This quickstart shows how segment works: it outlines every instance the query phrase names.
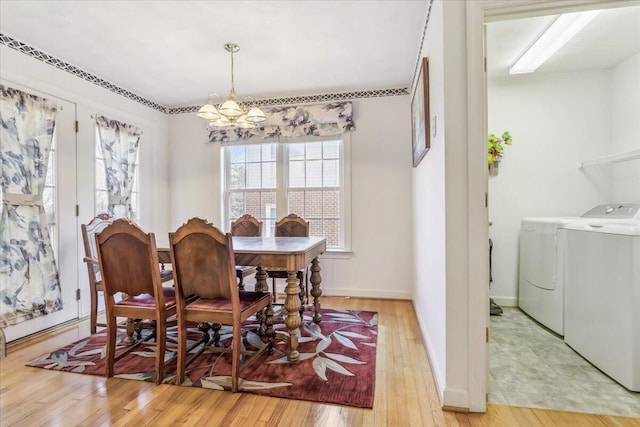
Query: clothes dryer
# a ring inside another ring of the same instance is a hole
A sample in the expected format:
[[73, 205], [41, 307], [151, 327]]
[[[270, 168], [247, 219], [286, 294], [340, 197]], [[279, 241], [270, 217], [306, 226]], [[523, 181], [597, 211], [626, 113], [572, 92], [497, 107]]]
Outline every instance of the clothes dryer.
[[565, 297], [565, 342], [598, 368], [630, 390], [640, 392], [640, 203], [602, 206], [599, 211], [582, 217], [588, 220], [574, 221], [564, 225], [562, 232], [566, 241], [564, 280], [566, 292]]
[[564, 291], [562, 265], [563, 267], [564, 243], [558, 231], [571, 221], [580, 217], [540, 217], [538, 218], [523, 218], [521, 222], [519, 264], [519, 290], [518, 301], [519, 307], [535, 320], [560, 335], [564, 335]]

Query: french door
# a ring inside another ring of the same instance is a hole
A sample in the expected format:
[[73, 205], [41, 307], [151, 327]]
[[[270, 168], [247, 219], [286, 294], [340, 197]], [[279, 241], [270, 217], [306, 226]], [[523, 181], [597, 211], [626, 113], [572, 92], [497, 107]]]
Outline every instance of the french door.
[[78, 286], [78, 241], [79, 227], [76, 215], [77, 193], [76, 170], [77, 153], [76, 144], [76, 104], [52, 96], [14, 83], [1, 81], [3, 85], [10, 87], [54, 101], [58, 106], [54, 135], [47, 175], [47, 179], [43, 196], [47, 221], [57, 264], [62, 295], [63, 309], [53, 313], [6, 327], [4, 332], [9, 342], [79, 317], [79, 303], [76, 298]]

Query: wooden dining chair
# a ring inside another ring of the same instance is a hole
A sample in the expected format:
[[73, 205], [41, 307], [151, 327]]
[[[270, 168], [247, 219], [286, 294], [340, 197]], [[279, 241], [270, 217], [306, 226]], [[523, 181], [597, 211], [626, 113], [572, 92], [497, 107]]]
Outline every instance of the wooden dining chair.
[[[164, 375], [166, 344], [167, 318], [176, 315], [176, 301], [174, 288], [162, 286], [155, 237], [153, 233], [146, 234], [141, 228], [126, 219], [116, 219], [95, 236], [96, 246], [102, 279], [102, 285], [106, 308], [107, 345], [106, 352], [106, 377], [112, 377], [114, 372], [114, 363], [138, 345], [141, 341], [116, 356], [117, 318], [148, 319], [155, 323], [146, 343], [150, 343], [155, 339], [156, 350], [155, 379], [156, 384], [161, 383]], [[119, 301], [115, 299], [117, 293], [122, 293], [123, 298]]]
[[[99, 294], [103, 292], [102, 280], [99, 265], [95, 239], [95, 235], [112, 223], [113, 219], [107, 213], [101, 213], [92, 219], [89, 223], [81, 225], [81, 229], [83, 240], [85, 255], [83, 259], [87, 267], [89, 283], [90, 301], [90, 334], [96, 334], [97, 326], [106, 327], [106, 323], [97, 322]], [[161, 279], [163, 283], [172, 280], [173, 276], [171, 270], [166, 270], [163, 265], [161, 272]]]
[[[275, 227], [275, 237], [309, 237], [309, 222], [304, 220], [303, 218], [293, 213], [292, 213], [276, 222]], [[272, 284], [273, 300], [275, 304], [277, 298], [276, 279], [287, 279], [288, 275], [287, 271], [271, 271], [267, 271], [268, 277], [272, 278]], [[304, 302], [305, 298], [308, 298], [308, 284], [305, 283], [305, 279], [307, 275], [304, 270], [300, 270], [295, 274], [299, 282], [301, 302]]]
[[[184, 380], [186, 366], [205, 349], [215, 352], [232, 352], [231, 390], [237, 392], [240, 371], [254, 363], [263, 352], [270, 351], [273, 344], [273, 312], [269, 293], [240, 291], [236, 285], [235, 264], [231, 233], [225, 234], [208, 222], [199, 218], [193, 218], [169, 235], [171, 258], [174, 270], [174, 282], [176, 287], [178, 331], [177, 383], [181, 384]], [[187, 360], [187, 322], [203, 322], [233, 326], [233, 342], [231, 348], [204, 346]], [[254, 351], [246, 350], [241, 341], [241, 332], [242, 322], [264, 310], [266, 313], [265, 323], [268, 343]], [[189, 302], [188, 298], [195, 298], [194, 302]], [[246, 357], [241, 365], [241, 356]]]
[[95, 235], [105, 229], [112, 221], [108, 214], [104, 213], [98, 215], [87, 224], [82, 224], [81, 228], [84, 246], [85, 256], [83, 260], [87, 267], [89, 281], [90, 301], [90, 333], [95, 334], [98, 326], [105, 327], [106, 323], [97, 323], [98, 301], [98, 293], [103, 291], [102, 281], [96, 248]]
[[[254, 237], [260, 237], [262, 234], [262, 222], [257, 220], [256, 218], [249, 214], [245, 214], [231, 224], [231, 236]], [[244, 278], [256, 273], [256, 266], [240, 266], [236, 265], [236, 275], [238, 279], [238, 286], [240, 290], [244, 290]]]

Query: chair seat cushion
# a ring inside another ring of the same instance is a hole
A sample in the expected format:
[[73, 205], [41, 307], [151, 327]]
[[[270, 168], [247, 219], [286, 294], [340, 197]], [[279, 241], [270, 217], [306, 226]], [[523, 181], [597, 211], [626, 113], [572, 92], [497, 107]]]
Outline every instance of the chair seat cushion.
[[[129, 296], [116, 303], [116, 305], [127, 306], [149, 307], [153, 307], [155, 304], [155, 300], [153, 295], [147, 294], [141, 294], [136, 296]], [[174, 288], [164, 287], [163, 292], [165, 300], [165, 306], [168, 307], [176, 304], [175, 292]]]
[[[218, 298], [210, 299], [200, 298], [187, 305], [187, 309], [201, 310], [206, 311], [232, 311], [231, 301], [225, 298], [220, 297]], [[240, 306], [241, 310], [244, 310], [265, 298], [269, 301], [271, 297], [268, 293], [245, 291], [239, 291], [240, 301]]]

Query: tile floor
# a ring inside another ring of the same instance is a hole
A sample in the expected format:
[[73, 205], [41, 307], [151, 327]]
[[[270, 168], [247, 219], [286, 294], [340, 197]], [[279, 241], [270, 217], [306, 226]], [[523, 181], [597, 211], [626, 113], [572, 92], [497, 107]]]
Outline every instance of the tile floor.
[[491, 316], [490, 363], [490, 391], [488, 397], [488, 402], [524, 407], [531, 407], [634, 417], [640, 417], [640, 393], [631, 392], [608, 377], [567, 346], [560, 337], [538, 324], [517, 308], [504, 308], [503, 316]]

